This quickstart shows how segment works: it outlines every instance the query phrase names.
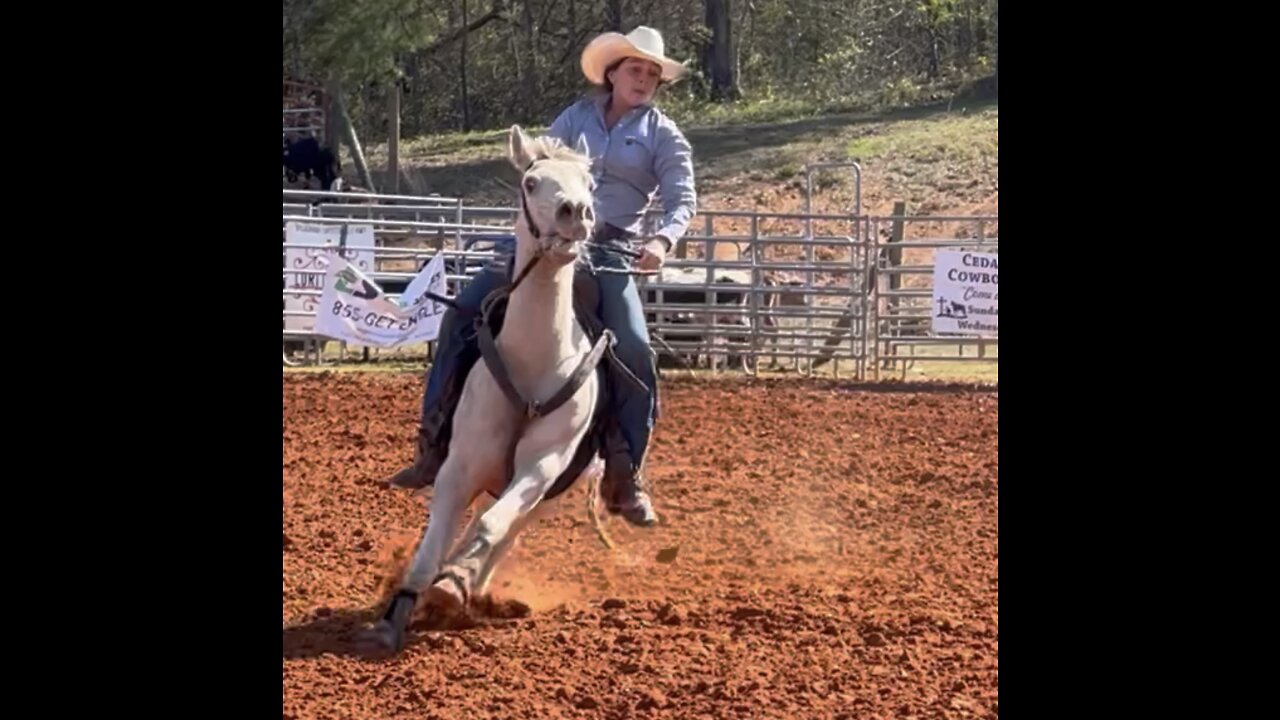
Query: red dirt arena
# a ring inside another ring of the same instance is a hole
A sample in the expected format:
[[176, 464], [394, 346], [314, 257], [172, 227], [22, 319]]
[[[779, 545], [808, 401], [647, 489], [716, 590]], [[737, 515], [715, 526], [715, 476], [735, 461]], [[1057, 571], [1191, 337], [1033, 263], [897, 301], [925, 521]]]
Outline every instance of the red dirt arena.
[[605, 526], [616, 548], [606, 549], [587, 517], [586, 482], [580, 482], [532, 522], [493, 580], [494, 611], [468, 630], [412, 630], [403, 653], [392, 659], [366, 658], [356, 650], [352, 638], [379, 613], [390, 571], [426, 527], [423, 499], [379, 483], [412, 458], [422, 379], [402, 374], [285, 374], [283, 401], [283, 716], [287, 718], [843, 718], [998, 718], [998, 390], [952, 387], [851, 385], [821, 380], [663, 379], [662, 411], [647, 464], [661, 525], [638, 531], [611, 517]]

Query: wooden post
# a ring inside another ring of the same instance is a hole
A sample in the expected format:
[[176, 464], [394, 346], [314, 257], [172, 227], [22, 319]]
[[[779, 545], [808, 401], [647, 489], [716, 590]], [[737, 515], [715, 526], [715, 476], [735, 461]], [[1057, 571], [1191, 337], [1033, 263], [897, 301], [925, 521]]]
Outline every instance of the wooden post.
[[[896, 201], [893, 210], [894, 217], [887, 255], [887, 268], [896, 269], [902, 264], [902, 248], [893, 246], [901, 244], [905, 234], [905, 223], [906, 205], [904, 201]], [[894, 332], [885, 332], [885, 336], [894, 337], [900, 329], [900, 322], [898, 318], [899, 297], [889, 297], [887, 305], [890, 310], [888, 314], [890, 319], [881, 325], [887, 331], [892, 327]], [[888, 283], [889, 290], [898, 290], [901, 286], [901, 275], [897, 273], [890, 273]], [[883, 366], [887, 368], [894, 361], [886, 359], [892, 355], [891, 351], [894, 347], [891, 340], [886, 340], [884, 347], [885, 360]]]
[[[906, 213], [906, 205], [904, 201], [897, 201], [894, 205], [893, 213], [895, 217], [889, 243], [894, 244], [899, 244], [903, 242], [905, 226], [903, 218]], [[889, 252], [889, 267], [896, 268], [902, 263], [902, 251], [900, 247], [890, 247]], [[889, 279], [890, 289], [895, 291], [901, 287], [901, 274], [892, 274]], [[897, 298], [891, 298], [893, 305], [897, 305]]]

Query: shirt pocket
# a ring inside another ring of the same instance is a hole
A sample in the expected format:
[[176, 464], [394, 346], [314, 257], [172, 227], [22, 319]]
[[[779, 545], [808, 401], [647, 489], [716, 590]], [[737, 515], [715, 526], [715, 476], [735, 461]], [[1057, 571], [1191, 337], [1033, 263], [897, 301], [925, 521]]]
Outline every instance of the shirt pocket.
[[654, 182], [654, 169], [655, 156], [652, 137], [646, 134], [628, 133], [622, 137], [615, 139], [610, 149], [609, 158], [610, 169], [613, 174], [626, 179], [643, 191], [648, 191]]

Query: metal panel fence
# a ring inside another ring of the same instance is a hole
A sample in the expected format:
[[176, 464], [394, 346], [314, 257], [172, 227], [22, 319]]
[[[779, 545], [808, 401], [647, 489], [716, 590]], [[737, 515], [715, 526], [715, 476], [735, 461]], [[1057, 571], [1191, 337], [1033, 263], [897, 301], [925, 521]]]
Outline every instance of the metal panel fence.
[[975, 215], [971, 216], [896, 216], [867, 218], [870, 233], [879, 239], [875, 272], [877, 279], [872, 296], [874, 330], [873, 375], [878, 378], [881, 371], [896, 369], [905, 372], [916, 359], [937, 362], [998, 362], [998, 339], [966, 336], [939, 336], [931, 333], [934, 257], [939, 249], [967, 250], [998, 254], [998, 215]]
[[[871, 216], [700, 210], [694, 224], [673, 250], [661, 276], [637, 277], [655, 350], [661, 361], [756, 372], [786, 366], [807, 373], [830, 363], [837, 375], [845, 373], [861, 379], [920, 360], [998, 362], [998, 338], [936, 337], [930, 330], [932, 254], [941, 247], [998, 252], [997, 216]], [[283, 220], [335, 225], [372, 224], [374, 233], [372, 277], [394, 298], [432, 255], [444, 253], [450, 295], [511, 247], [516, 208], [472, 206], [457, 198], [368, 195], [285, 190]], [[285, 296], [312, 298], [310, 310], [286, 312], [286, 317], [314, 317], [320, 289], [296, 290], [299, 277], [322, 275], [321, 271], [284, 268]], [[304, 331], [284, 331], [285, 340], [307, 344], [319, 362], [322, 339]], [[645, 225], [655, 228], [661, 212], [652, 209]], [[336, 201], [312, 204], [318, 198]]]

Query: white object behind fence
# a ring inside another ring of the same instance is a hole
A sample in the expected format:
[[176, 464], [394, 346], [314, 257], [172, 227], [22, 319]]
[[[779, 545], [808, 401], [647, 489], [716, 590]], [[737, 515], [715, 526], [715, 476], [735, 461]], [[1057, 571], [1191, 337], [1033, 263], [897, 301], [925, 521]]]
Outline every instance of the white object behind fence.
[[[285, 294], [284, 299], [284, 330], [289, 331], [313, 332], [316, 318], [309, 316], [316, 312], [328, 264], [328, 251], [324, 248], [345, 245], [343, 256], [354, 263], [362, 272], [371, 273], [374, 268], [374, 251], [375, 241], [374, 226], [370, 224], [337, 225], [291, 221], [286, 225], [284, 257], [286, 289], [301, 291], [297, 294]], [[306, 312], [308, 316], [294, 316], [291, 312]]]

